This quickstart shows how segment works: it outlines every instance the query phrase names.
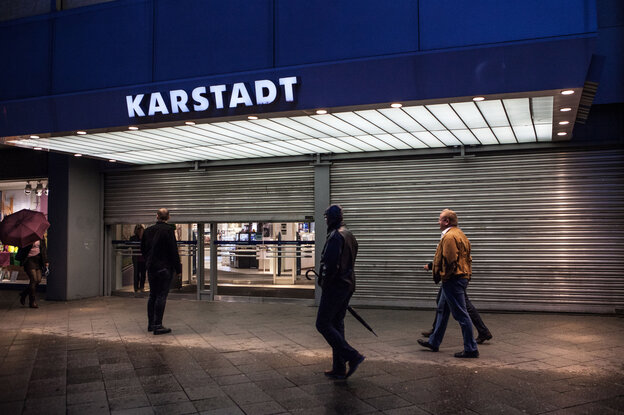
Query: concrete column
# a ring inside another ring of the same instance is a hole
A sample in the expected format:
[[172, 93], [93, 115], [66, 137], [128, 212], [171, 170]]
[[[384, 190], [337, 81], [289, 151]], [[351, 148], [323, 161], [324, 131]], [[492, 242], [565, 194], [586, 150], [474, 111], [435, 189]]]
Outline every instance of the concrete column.
[[[314, 210], [315, 232], [315, 268], [318, 273], [320, 270], [320, 264], [321, 256], [327, 234], [327, 230], [324, 217], [324, 212], [330, 204], [330, 171], [331, 163], [327, 162], [322, 162], [319, 157], [314, 165], [314, 199], [315, 203]], [[320, 301], [321, 289], [317, 286], [315, 290], [315, 301], [317, 306]]]
[[51, 273], [48, 281], [46, 299], [53, 300], [69, 300], [103, 295], [103, 266], [102, 231], [101, 180], [98, 161], [51, 153], [49, 157], [49, 183], [50, 187], [49, 204], [49, 220], [51, 224], [48, 234], [49, 254]]

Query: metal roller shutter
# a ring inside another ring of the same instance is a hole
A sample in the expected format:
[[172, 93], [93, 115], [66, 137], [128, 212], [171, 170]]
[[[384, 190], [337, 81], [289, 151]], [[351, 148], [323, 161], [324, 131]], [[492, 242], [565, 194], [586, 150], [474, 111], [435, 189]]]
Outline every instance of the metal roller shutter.
[[333, 163], [331, 173], [331, 200], [344, 206], [346, 223], [359, 240], [360, 248], [356, 268], [358, 288], [354, 297], [355, 302], [376, 305], [432, 306], [438, 289], [422, 266], [432, 259], [439, 237], [437, 218], [443, 207], [457, 211], [460, 226], [472, 242], [473, 278], [469, 290], [470, 297], [479, 309], [612, 312], [624, 304], [624, 154], [619, 151], [595, 151], [502, 155], [480, 155], [476, 157], [346, 162]]
[[314, 170], [310, 164], [284, 164], [282, 165], [262, 165], [210, 168], [205, 171], [181, 170], [141, 170], [107, 174], [105, 178], [105, 198], [104, 213], [105, 223], [144, 223], [153, 221], [157, 209], [163, 207], [170, 209], [173, 222], [203, 222], [218, 221], [223, 222], [303, 220], [307, 216], [313, 215], [314, 209], [313, 191]]

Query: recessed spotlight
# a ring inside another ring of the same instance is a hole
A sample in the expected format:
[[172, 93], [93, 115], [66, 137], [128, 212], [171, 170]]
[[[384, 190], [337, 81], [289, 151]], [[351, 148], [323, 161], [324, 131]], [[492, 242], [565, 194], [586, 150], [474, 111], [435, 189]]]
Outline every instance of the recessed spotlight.
[[485, 100], [485, 97], [479, 96], [475, 97], [474, 96], [472, 100], [476, 102]]
[[329, 111], [322, 109], [318, 109], [320, 110], [316, 110], [316, 114], [321, 115], [327, 114], [328, 112]]
[[575, 91], [573, 90], [565, 90], [561, 91], [561, 94], [564, 95], [569, 95], [574, 94]]
[[42, 148], [40, 147], [35, 147], [32, 149], [37, 150], [42, 150]]
[[572, 108], [568, 107], [563, 107], [565, 108], [561, 108], [560, 111], [563, 112], [567, 112], [572, 110]]
[[393, 108], [401, 108], [402, 106], [402, 104], [400, 103], [392, 103], [391, 106]]
[[185, 124], [185, 125], [189, 125], [190, 126], [195, 125], [195, 122], [190, 121], [186, 121]]
[[77, 131], [77, 134], [82, 135], [84, 135], [88, 133], [85, 131]]
[[138, 127], [134, 126], [129, 126], [128, 128], [129, 130], [133, 130], [134, 131], [139, 129]]
[[78, 153], [74, 154], [75, 157], [82, 157], [82, 154]]
[[30, 138], [33, 139], [39, 139], [40, 137], [36, 135], [31, 135]]
[[108, 161], [112, 163], [115, 163], [117, 161], [114, 159], [109, 159]]
[[557, 124], [562, 125], [568, 125], [569, 123], [569, 121], [561, 121]]
[[565, 132], [558, 132], [557, 135], [560, 136], [564, 136], [568, 134]]
[[250, 120], [258, 120], [258, 116], [252, 115], [248, 116], [247, 118]]

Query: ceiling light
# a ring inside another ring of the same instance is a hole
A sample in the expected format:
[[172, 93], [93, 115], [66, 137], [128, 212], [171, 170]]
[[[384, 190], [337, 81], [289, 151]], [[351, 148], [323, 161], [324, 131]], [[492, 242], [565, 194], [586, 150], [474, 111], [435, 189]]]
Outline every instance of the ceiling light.
[[190, 126], [195, 125], [195, 122], [190, 121], [186, 121], [185, 124], [185, 125], [189, 125]]
[[84, 135], [88, 133], [85, 131], [77, 131], [77, 134], [82, 135]]
[[138, 127], [134, 126], [129, 126], [128, 128], [129, 130], [133, 130], [134, 131], [139, 129]]
[[563, 112], [567, 112], [572, 110], [572, 108], [568, 107], [563, 107], [565, 108], [561, 108], [560, 111]]
[[82, 154], [78, 153], [74, 154], [75, 157], [82, 157]]
[[117, 160], [113, 159], [109, 159], [108, 161], [112, 163], [116, 163]]
[[328, 111], [323, 109], [318, 109], [320, 110], [316, 110], [316, 114], [321, 115], [327, 114]]
[[557, 135], [560, 136], [564, 136], [568, 134], [565, 132], [558, 132]]
[[559, 125], [565, 125], [569, 124], [569, 121], [561, 121], [560, 120]]
[[574, 94], [575, 91], [573, 90], [564, 90], [560, 93], [563, 95], [569, 95]]
[[39, 139], [40, 137], [36, 135], [31, 135], [30, 138], [33, 139]]
[[252, 115], [248, 116], [247, 118], [250, 120], [258, 120], [258, 116]]
[[40, 147], [35, 147], [32, 149], [37, 150], [42, 150], [42, 148]]
[[479, 96], [475, 97], [472, 100], [476, 102], [480, 101], [484, 101], [485, 99], [485, 97]]
[[400, 103], [392, 103], [391, 106], [393, 108], [401, 108], [402, 106], [402, 104]]
[[43, 186], [41, 182], [39, 181], [35, 189], [35, 192], [36, 196], [41, 196], [43, 193]]
[[27, 195], [30, 195], [32, 192], [32, 187], [28, 180], [27, 183], [24, 189], [24, 193]]

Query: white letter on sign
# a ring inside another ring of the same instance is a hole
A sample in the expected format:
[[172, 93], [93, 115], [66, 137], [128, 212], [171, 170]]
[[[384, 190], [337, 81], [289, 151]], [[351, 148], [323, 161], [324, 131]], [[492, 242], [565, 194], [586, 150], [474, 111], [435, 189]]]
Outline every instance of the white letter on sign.
[[[268, 104], [274, 102], [277, 96], [277, 89], [275, 85], [272, 81], [268, 80], [260, 80], [255, 82], [256, 103], [259, 105]], [[265, 89], [269, 92], [266, 96], [263, 93]]]
[[172, 113], [178, 113], [180, 109], [183, 112], [189, 112], [187, 105], [188, 98], [188, 94], [183, 90], [171, 90], [170, 95], [171, 107]]
[[252, 106], [253, 103], [246, 88], [244, 83], [234, 83], [233, 87], [229, 107], [232, 108], [236, 108], [240, 104], [244, 104], [247, 106]]
[[210, 87], [210, 92], [214, 94], [216, 107], [217, 109], [221, 109], [224, 107], [223, 98], [223, 93], [226, 89], [226, 85], [216, 85]]
[[156, 112], [160, 112], [163, 114], [169, 114], [169, 112], [163, 98], [159, 92], [156, 92], [151, 94], [149, 107], [148, 111], [148, 115], [151, 116], [155, 115]]
[[128, 113], [129, 117], [133, 117], [137, 115], [140, 117], [145, 115], [145, 114], [140, 106], [140, 103], [144, 95], [145, 94], [139, 94], [134, 98], [131, 96], [126, 96], [127, 105]]
[[197, 103], [193, 107], [195, 111], [203, 111], [209, 108], [209, 102], [207, 98], [201, 94], [206, 94], [206, 87], [198, 87], [192, 90], [192, 96], [193, 100]]
[[280, 85], [284, 85], [285, 96], [285, 100], [288, 102], [292, 102], [294, 99], [293, 89], [293, 85], [297, 83], [297, 77], [289, 77], [285, 78], [280, 78], [279, 81]]

